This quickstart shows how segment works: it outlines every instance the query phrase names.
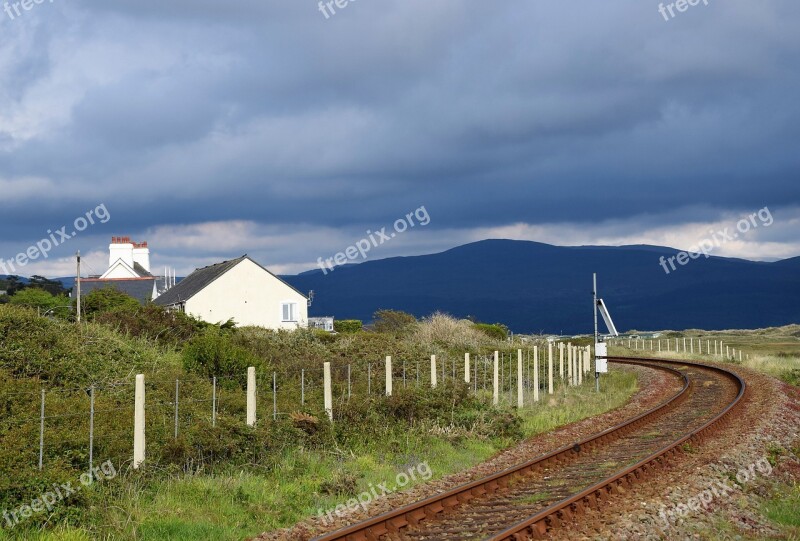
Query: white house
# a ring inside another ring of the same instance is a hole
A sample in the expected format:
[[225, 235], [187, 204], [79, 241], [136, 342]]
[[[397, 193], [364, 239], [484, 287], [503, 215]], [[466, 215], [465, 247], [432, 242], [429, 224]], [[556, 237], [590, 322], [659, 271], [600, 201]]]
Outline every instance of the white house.
[[308, 298], [246, 255], [245, 255], [239, 258], [198, 269], [155, 299], [155, 304], [183, 311], [208, 323], [222, 323], [232, 319], [240, 326], [256, 326], [273, 329], [295, 329], [308, 326]]

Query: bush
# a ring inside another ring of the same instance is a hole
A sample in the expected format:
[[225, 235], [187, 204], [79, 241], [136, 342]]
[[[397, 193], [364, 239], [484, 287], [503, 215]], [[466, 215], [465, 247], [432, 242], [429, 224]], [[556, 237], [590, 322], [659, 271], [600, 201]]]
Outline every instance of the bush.
[[403, 311], [393, 310], [378, 310], [373, 314], [374, 324], [374, 330], [377, 332], [394, 334], [398, 335], [403, 334], [410, 330], [417, 322], [416, 318], [412, 315]]
[[363, 329], [363, 324], [361, 320], [334, 320], [334, 331], [341, 333], [354, 333], [359, 332]]
[[246, 382], [247, 367], [256, 366], [265, 369], [262, 362], [246, 349], [233, 343], [231, 331], [214, 326], [210, 326], [189, 341], [182, 353], [184, 367], [187, 371], [207, 378], [216, 377], [230, 378], [243, 384]]
[[91, 291], [88, 295], [82, 297], [82, 310], [84, 315], [89, 319], [101, 313], [115, 311], [136, 311], [141, 305], [137, 300], [113, 287], [105, 287]]
[[157, 305], [151, 304], [141, 307], [137, 303], [136, 307], [125, 305], [115, 310], [108, 312], [102, 312], [95, 315], [94, 321], [114, 328], [123, 333], [131, 336], [147, 338], [163, 344], [175, 346], [182, 344], [191, 339], [209, 325], [182, 312], [170, 311]]
[[466, 320], [458, 320], [448, 315], [438, 312], [423, 320], [415, 329], [413, 337], [421, 344], [436, 345], [461, 350], [478, 348], [483, 343], [487, 341], [485, 335], [474, 328], [473, 324]]
[[64, 318], [70, 317], [71, 309], [71, 301], [65, 296], [55, 296], [43, 289], [35, 288], [27, 288], [17, 292], [9, 298], [9, 303], [13, 305], [24, 306], [37, 310], [42, 314], [49, 312]]
[[51, 386], [80, 385], [104, 381], [117, 381], [133, 370], [144, 371], [164, 363], [159, 349], [143, 340], [126, 340], [107, 327], [91, 323], [78, 327], [68, 322], [40, 317], [30, 310], [10, 305], [0, 305], [0, 368], [6, 369], [14, 378], [35, 378]]
[[474, 327], [481, 332], [490, 337], [499, 340], [503, 340], [507, 339], [509, 331], [506, 326], [498, 323], [496, 324], [475, 323]]

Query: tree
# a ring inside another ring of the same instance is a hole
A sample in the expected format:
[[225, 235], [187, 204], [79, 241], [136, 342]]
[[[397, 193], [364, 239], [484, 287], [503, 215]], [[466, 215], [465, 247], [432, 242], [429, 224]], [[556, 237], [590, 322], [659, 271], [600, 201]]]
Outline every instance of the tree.
[[43, 314], [50, 311], [61, 317], [67, 317], [70, 311], [69, 307], [70, 303], [69, 299], [65, 296], [55, 296], [44, 290], [37, 288], [29, 287], [18, 291], [9, 298], [9, 303], [15, 305], [26, 306], [38, 310]]
[[385, 310], [377, 310], [373, 315], [374, 321], [374, 329], [378, 332], [398, 334], [404, 333], [417, 323], [416, 318], [411, 314], [397, 310]]
[[38, 275], [34, 275], [30, 277], [28, 287], [35, 287], [46, 291], [55, 296], [66, 294], [68, 290], [64, 288], [62, 282], [55, 280], [51, 280]]
[[141, 307], [140, 303], [134, 298], [112, 287], [106, 287], [90, 291], [92, 292], [82, 298], [82, 312], [88, 318], [94, 317], [95, 315], [106, 312], [125, 311], [136, 311]]

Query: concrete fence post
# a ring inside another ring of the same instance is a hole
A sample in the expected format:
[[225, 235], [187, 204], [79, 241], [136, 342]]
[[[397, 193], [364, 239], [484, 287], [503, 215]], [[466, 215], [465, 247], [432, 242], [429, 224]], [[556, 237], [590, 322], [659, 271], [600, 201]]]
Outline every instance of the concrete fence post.
[[538, 346], [534, 346], [533, 353], [534, 370], [533, 371], [533, 380], [534, 402], [539, 402], [539, 363]]
[[471, 373], [470, 368], [470, 355], [467, 351], [467, 353], [465, 353], [464, 364], [464, 379], [465, 383], [470, 383], [470, 377]]
[[437, 378], [436, 359], [436, 355], [431, 355], [430, 363], [431, 377], [431, 386], [435, 388], [437, 385]]
[[137, 374], [135, 382], [135, 398], [134, 421], [134, 440], [133, 463], [133, 468], [138, 469], [145, 459], [145, 378], [143, 374]]
[[548, 342], [548, 393], [552, 395], [554, 391], [553, 382], [553, 351], [552, 342]]
[[567, 368], [569, 385], [571, 386], [574, 385], [573, 370], [573, 349], [570, 343], [567, 346]]
[[583, 371], [581, 366], [583, 363], [582, 356], [577, 346], [576, 345], [574, 357], [576, 361], [577, 382], [575, 383], [579, 386], [582, 385], [582, 375]]
[[325, 362], [323, 366], [324, 402], [324, 408], [330, 420], [333, 421], [332, 396], [331, 371], [331, 366], [330, 362]]
[[45, 395], [46, 393], [44, 389], [41, 389], [40, 417], [39, 438], [39, 454], [38, 469], [41, 471], [43, 468], [44, 438], [45, 410]]
[[393, 385], [392, 370], [392, 361], [391, 356], [386, 356], [385, 363], [385, 380], [386, 396], [391, 396], [393, 390], [392, 383]]
[[[517, 407], [521, 410], [524, 406], [524, 401], [523, 388], [524, 384], [523, 371], [523, 356], [522, 349], [518, 349], [517, 376]], [[536, 390], [534, 395], [536, 397]]]
[[495, 351], [493, 361], [493, 404], [498, 406], [499, 402], [499, 351]]
[[561, 379], [563, 380], [564, 376], [564, 351], [563, 344], [559, 342], [559, 374]]
[[247, 400], [246, 423], [249, 426], [255, 426], [256, 422], [256, 376], [254, 367], [249, 367], [247, 370]]

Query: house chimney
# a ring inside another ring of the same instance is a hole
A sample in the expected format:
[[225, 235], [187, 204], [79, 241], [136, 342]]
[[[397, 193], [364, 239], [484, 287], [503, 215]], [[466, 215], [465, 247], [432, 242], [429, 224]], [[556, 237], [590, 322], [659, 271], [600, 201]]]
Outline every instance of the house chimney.
[[132, 244], [132, 257], [134, 263], [139, 263], [148, 273], [151, 272], [150, 263], [150, 253], [147, 242], [145, 242]]
[[109, 246], [109, 269], [119, 260], [121, 260], [132, 268], [134, 263], [133, 254], [134, 247], [129, 238], [125, 237], [112, 237], [111, 243]]

